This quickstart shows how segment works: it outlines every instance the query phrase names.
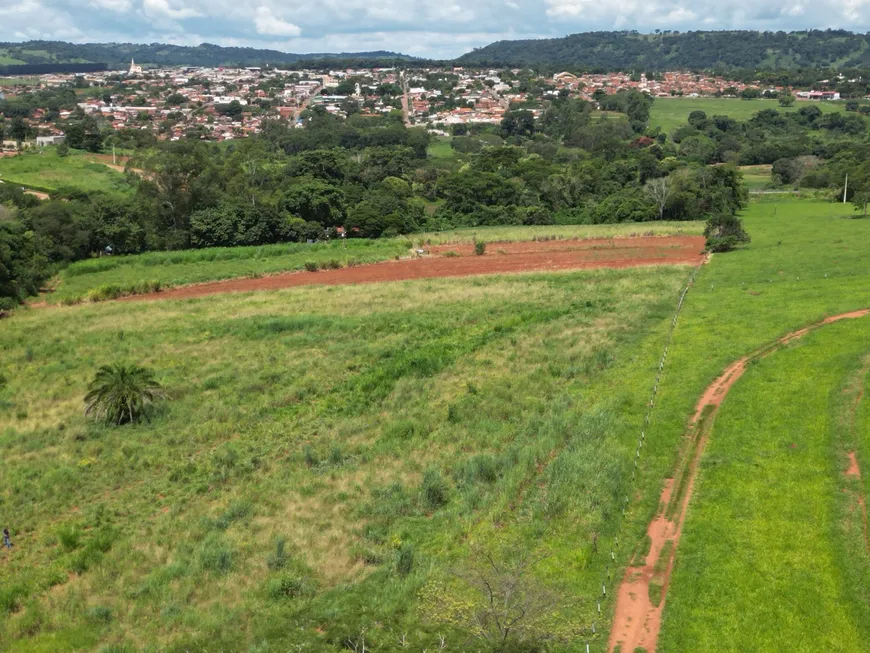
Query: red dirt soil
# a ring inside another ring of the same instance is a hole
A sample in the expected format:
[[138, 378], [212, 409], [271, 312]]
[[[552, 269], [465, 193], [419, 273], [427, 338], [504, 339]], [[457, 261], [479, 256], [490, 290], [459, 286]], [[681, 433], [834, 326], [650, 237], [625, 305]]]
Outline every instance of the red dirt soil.
[[473, 245], [439, 246], [429, 251], [437, 252], [454, 251], [467, 253], [459, 256], [434, 255], [416, 259], [405, 259], [316, 272], [290, 272], [259, 278], [241, 278], [183, 286], [159, 292], [125, 297], [120, 300], [186, 299], [222, 293], [273, 290], [298, 286], [373, 283], [415, 279], [557, 270], [637, 267], [667, 264], [701, 264], [704, 260], [704, 238], [700, 236], [677, 236], [673, 237], [652, 237], [507, 243], [496, 245], [506, 253], [499, 254], [493, 244], [483, 256], [472, 255]]
[[[608, 643], [610, 653], [619, 645], [624, 652], [632, 652], [639, 648], [652, 652], [656, 650], [661, 621], [677, 551], [700, 463], [716, 412], [731, 388], [742, 375], [750, 361], [761, 357], [821, 326], [845, 319], [861, 318], [870, 314], [870, 308], [834, 316], [786, 335], [770, 345], [761, 348], [731, 364], [702, 394], [689, 428], [696, 428], [704, 411], [710, 409], [707, 419], [707, 428], [702, 432], [695, 451], [688, 450], [691, 460], [687, 486], [675, 521], [668, 520], [666, 516], [674, 479], [667, 479], [660, 500], [661, 510], [649, 525], [647, 532], [652, 542], [650, 553], [641, 567], [627, 567], [618, 593], [613, 626]], [[661, 553], [668, 541], [673, 541], [665, 573], [658, 579], [662, 584], [660, 605], [654, 606], [649, 598], [650, 584]]]
[[856, 452], [853, 451], [848, 454], [850, 464], [845, 473], [846, 476], [860, 479], [860, 468], [858, 463], [857, 458]]

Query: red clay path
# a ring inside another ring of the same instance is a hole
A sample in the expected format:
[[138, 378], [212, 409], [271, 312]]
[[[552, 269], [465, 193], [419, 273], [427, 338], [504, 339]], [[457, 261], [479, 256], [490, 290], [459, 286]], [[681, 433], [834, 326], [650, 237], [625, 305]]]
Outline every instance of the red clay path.
[[[706, 414], [706, 427], [702, 431], [693, 451], [687, 452], [691, 458], [686, 488], [674, 520], [668, 519], [667, 508], [671, 501], [673, 479], [666, 480], [660, 502], [660, 511], [649, 525], [647, 532], [652, 542], [649, 553], [642, 566], [628, 567], [618, 592], [613, 626], [607, 649], [612, 652], [619, 645], [621, 651], [629, 653], [641, 648], [652, 653], [656, 650], [658, 636], [677, 549], [682, 532], [699, 466], [715, 414], [731, 388], [743, 374], [749, 362], [773, 352], [779, 347], [800, 337], [821, 326], [845, 319], [861, 318], [870, 314], [870, 308], [827, 317], [822, 321], [790, 333], [771, 344], [761, 348], [731, 364], [702, 394], [691, 422], [690, 430], [698, 426], [702, 416]], [[658, 607], [649, 598], [650, 585], [656, 575], [655, 568], [668, 541], [672, 542], [666, 566], [659, 564], [659, 575], [655, 581], [662, 584], [661, 597]]]
[[[284, 273], [260, 278], [241, 278], [183, 286], [158, 292], [121, 298], [127, 300], [185, 299], [223, 293], [271, 290], [300, 286], [373, 283], [402, 280], [555, 270], [608, 268], [623, 268], [669, 264], [700, 264], [704, 259], [704, 238], [700, 236], [651, 236], [608, 239], [536, 241], [511, 243], [489, 243], [484, 256], [473, 255], [473, 245], [436, 246], [429, 249], [429, 255], [419, 258], [388, 261], [332, 270]], [[451, 257], [447, 252], [459, 254]]]

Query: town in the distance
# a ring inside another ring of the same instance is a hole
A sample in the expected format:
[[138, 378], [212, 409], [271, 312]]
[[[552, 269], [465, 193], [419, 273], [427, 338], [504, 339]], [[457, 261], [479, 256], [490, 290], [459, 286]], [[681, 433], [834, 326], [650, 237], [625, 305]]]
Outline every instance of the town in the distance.
[[[264, 120], [277, 119], [304, 126], [305, 110], [317, 106], [340, 118], [355, 114], [373, 116], [401, 112], [406, 125], [425, 126], [436, 133], [454, 131], [456, 125], [501, 123], [507, 110], [523, 109], [539, 119], [544, 102], [558, 96], [584, 99], [603, 109], [608, 109], [607, 97], [632, 89], [657, 97], [691, 97], [772, 98], [787, 106], [797, 100], [841, 100], [836, 84], [855, 81], [840, 75], [837, 79], [823, 80], [806, 89], [735, 80], [690, 72], [575, 74], [566, 71], [547, 76], [522, 68], [476, 69], [455, 66], [404, 71], [393, 68], [296, 70], [257, 67], [235, 68], [172, 67], [146, 68], [132, 61], [129, 70], [0, 78], [0, 99], [26, 95], [45, 99], [29, 116], [8, 121], [1, 148], [10, 153], [29, 147], [59, 144], [65, 137], [65, 121], [83, 115], [97, 118], [102, 129], [135, 130], [153, 134], [157, 140], [195, 139], [221, 141], [259, 134]], [[73, 89], [77, 96], [74, 108], [52, 109], [52, 90]], [[857, 106], [851, 109], [870, 111], [870, 105]]]

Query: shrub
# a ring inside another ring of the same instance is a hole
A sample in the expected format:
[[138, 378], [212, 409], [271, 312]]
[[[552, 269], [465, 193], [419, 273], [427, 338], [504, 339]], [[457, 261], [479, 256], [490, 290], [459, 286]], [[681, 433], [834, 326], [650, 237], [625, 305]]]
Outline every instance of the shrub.
[[319, 268], [318, 263], [313, 261], [307, 261], [303, 264], [305, 270], [311, 272], [316, 272]]
[[270, 579], [267, 586], [268, 592], [271, 598], [278, 600], [295, 598], [303, 595], [306, 591], [306, 584], [304, 579], [294, 574], [286, 573], [274, 578]]
[[404, 577], [410, 574], [413, 569], [415, 556], [413, 547], [408, 544], [403, 544], [399, 549], [396, 561], [396, 571], [400, 576]]
[[474, 244], [474, 253], [479, 256], [485, 254], [486, 248], [486, 242], [476, 241]]
[[727, 214], [715, 214], [707, 221], [704, 234], [708, 251], [713, 252], [726, 252], [734, 249], [741, 244], [750, 242], [750, 238], [743, 228], [742, 220], [735, 215]]
[[22, 585], [10, 585], [0, 586], [0, 614], [17, 612], [21, 607], [21, 601], [26, 596], [27, 592], [26, 588]]
[[229, 546], [221, 537], [211, 536], [202, 542], [199, 552], [199, 560], [200, 566], [203, 570], [220, 574], [226, 574], [232, 568], [233, 562], [233, 551]]
[[71, 525], [64, 525], [58, 528], [57, 536], [62, 548], [67, 552], [73, 551], [79, 547], [81, 538], [81, 531], [77, 526]]
[[87, 619], [92, 622], [97, 623], [109, 623], [112, 619], [112, 613], [111, 609], [105, 606], [94, 606], [87, 611]]
[[447, 503], [449, 490], [448, 486], [441, 474], [437, 469], [431, 468], [425, 472], [422, 483], [421, 488], [422, 497], [424, 505], [430, 509], [434, 510], [439, 508]]
[[276, 571], [281, 569], [286, 565], [288, 558], [285, 548], [286, 548], [286, 541], [284, 537], [280, 536], [275, 539], [275, 548], [269, 555], [267, 559], [267, 567], [271, 570]]
[[101, 367], [89, 387], [89, 391], [84, 400], [86, 405], [85, 413], [108, 423], [119, 424], [138, 421], [145, 413], [146, 408], [156, 400], [166, 396], [161, 387], [154, 378], [153, 372], [137, 365], [114, 364]]

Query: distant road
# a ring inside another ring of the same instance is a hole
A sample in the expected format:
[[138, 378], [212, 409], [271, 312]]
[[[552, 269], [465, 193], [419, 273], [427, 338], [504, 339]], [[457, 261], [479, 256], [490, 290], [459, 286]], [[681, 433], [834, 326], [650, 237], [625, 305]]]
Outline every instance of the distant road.
[[313, 100], [323, 87], [321, 86], [316, 86], [309, 95], [297, 109], [293, 115], [294, 123], [298, 120], [302, 112], [309, 107]]

